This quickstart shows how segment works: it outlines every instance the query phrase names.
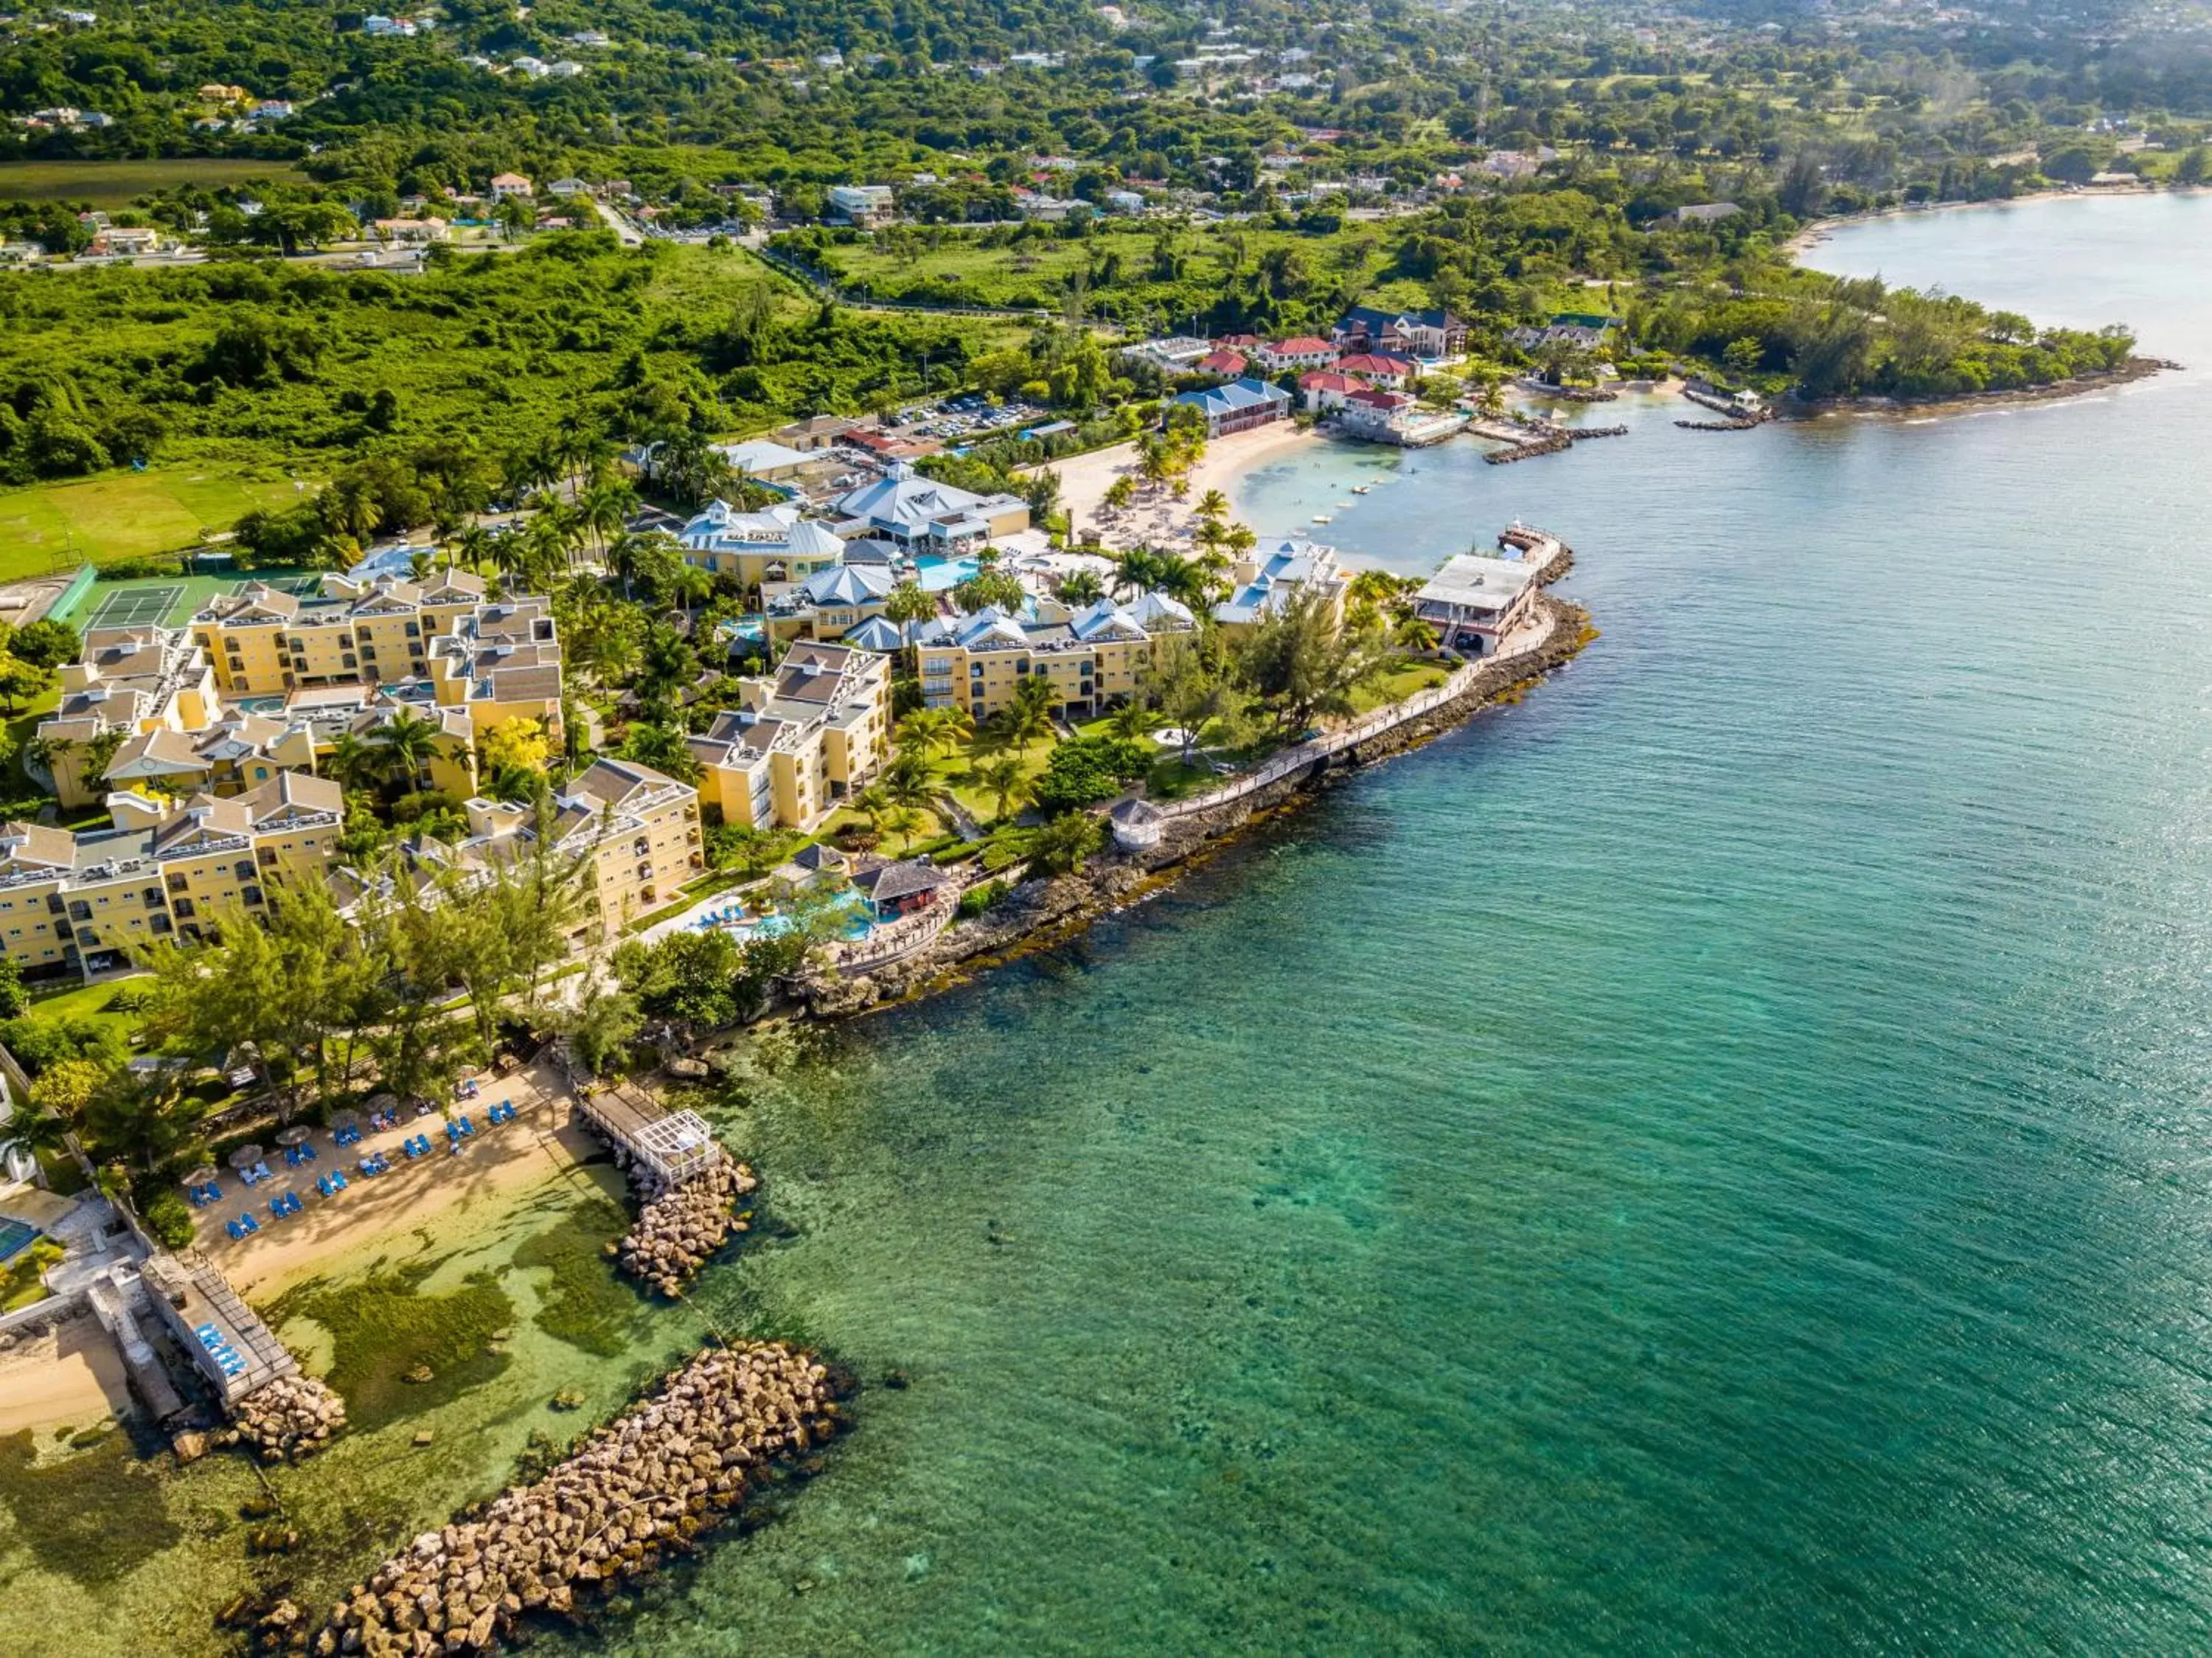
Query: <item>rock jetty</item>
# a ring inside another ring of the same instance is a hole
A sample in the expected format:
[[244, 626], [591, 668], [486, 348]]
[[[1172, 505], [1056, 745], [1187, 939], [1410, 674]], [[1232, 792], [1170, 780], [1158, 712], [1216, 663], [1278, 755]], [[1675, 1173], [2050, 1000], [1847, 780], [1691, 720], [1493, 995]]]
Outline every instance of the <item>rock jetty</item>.
[[259, 1623], [264, 1649], [403, 1658], [491, 1650], [526, 1613], [570, 1613], [583, 1596], [649, 1573], [665, 1554], [690, 1550], [693, 1539], [734, 1509], [781, 1464], [827, 1443], [841, 1427], [838, 1399], [850, 1386], [808, 1353], [772, 1342], [707, 1351], [670, 1376], [659, 1392], [590, 1436], [572, 1456], [536, 1483], [507, 1490], [478, 1517], [424, 1533], [336, 1605], [319, 1628], [292, 1602], [279, 1603]]
[[254, 1448], [268, 1461], [301, 1460], [322, 1448], [345, 1426], [346, 1412], [343, 1399], [319, 1380], [295, 1375], [279, 1378], [244, 1398], [233, 1407], [234, 1423], [216, 1437], [219, 1445], [242, 1444]]
[[701, 1173], [656, 1194], [648, 1192], [636, 1222], [615, 1249], [621, 1269], [663, 1296], [675, 1298], [732, 1234], [749, 1230], [749, 1216], [737, 1212], [739, 1203], [758, 1188], [758, 1181], [750, 1166], [723, 1155]]

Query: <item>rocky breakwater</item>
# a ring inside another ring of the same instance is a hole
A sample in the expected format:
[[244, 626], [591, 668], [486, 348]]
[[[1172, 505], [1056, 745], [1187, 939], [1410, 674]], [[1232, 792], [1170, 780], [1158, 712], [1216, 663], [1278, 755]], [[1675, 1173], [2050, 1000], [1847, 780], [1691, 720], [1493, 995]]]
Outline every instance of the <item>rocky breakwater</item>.
[[304, 1376], [287, 1376], [271, 1382], [239, 1401], [233, 1408], [233, 1424], [216, 1436], [217, 1444], [250, 1446], [269, 1461], [301, 1460], [321, 1448], [345, 1426], [346, 1411], [343, 1399], [321, 1381]]
[[738, 1206], [759, 1186], [750, 1167], [722, 1155], [704, 1170], [683, 1181], [647, 1196], [636, 1222], [613, 1249], [621, 1269], [663, 1296], [675, 1298], [730, 1236], [750, 1230], [750, 1215]]
[[681, 1551], [793, 1460], [828, 1442], [841, 1428], [840, 1403], [850, 1384], [808, 1353], [773, 1343], [707, 1350], [667, 1379], [659, 1391], [592, 1436], [567, 1460], [536, 1483], [507, 1490], [477, 1516], [422, 1534], [334, 1606], [319, 1628], [297, 1606], [281, 1602], [262, 1622], [263, 1649], [403, 1658], [491, 1650], [529, 1613], [569, 1614], [581, 1598], [650, 1573], [666, 1555]]

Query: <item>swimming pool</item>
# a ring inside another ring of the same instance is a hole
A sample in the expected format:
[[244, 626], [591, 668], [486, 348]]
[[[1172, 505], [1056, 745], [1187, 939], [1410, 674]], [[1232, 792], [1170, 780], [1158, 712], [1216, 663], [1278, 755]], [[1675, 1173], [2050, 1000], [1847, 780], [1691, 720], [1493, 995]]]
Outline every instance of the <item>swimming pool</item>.
[[979, 560], [971, 557], [952, 558], [937, 554], [920, 554], [914, 558], [917, 582], [924, 591], [932, 593], [947, 590], [977, 574], [980, 570]]
[[[788, 931], [792, 924], [788, 916], [774, 912], [763, 918], [724, 919], [717, 918], [738, 907], [738, 900], [732, 899], [728, 905], [705, 913], [692, 923], [693, 929], [699, 931], [726, 930], [741, 941], [757, 937], [775, 937]], [[861, 894], [854, 889], [838, 894], [837, 903], [849, 912], [843, 935], [848, 941], [864, 939], [872, 930], [873, 923], [866, 913]]]
[[3, 1265], [27, 1247], [41, 1235], [38, 1228], [19, 1221], [0, 1218], [0, 1265]]

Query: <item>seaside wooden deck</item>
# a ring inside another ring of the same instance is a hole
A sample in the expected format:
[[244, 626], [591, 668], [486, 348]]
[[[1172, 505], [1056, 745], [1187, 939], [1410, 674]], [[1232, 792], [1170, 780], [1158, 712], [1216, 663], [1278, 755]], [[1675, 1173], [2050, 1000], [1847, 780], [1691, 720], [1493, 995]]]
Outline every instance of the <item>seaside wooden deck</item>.
[[575, 1094], [575, 1108], [601, 1134], [669, 1185], [679, 1184], [713, 1166], [723, 1155], [705, 1120], [691, 1111], [672, 1111], [653, 1095], [628, 1083], [618, 1083]]

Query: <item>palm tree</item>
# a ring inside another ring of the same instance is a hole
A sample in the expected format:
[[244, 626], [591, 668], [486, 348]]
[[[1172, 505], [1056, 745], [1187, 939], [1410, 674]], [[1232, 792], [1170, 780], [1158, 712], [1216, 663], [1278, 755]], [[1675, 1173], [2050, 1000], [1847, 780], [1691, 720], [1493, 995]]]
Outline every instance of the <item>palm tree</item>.
[[27, 766], [34, 766], [46, 773], [49, 782], [58, 778], [61, 770], [83, 747], [78, 741], [71, 738], [33, 735], [21, 749], [21, 758]]
[[1053, 728], [1051, 715], [1054, 702], [1050, 682], [1040, 675], [1023, 679], [1017, 686], [1012, 699], [1000, 715], [1001, 728], [1010, 746], [1024, 748], [1030, 743], [1050, 734]]
[[905, 582], [896, 587], [885, 600], [883, 613], [884, 618], [900, 628], [902, 642], [909, 655], [908, 672], [919, 671], [912, 658], [915, 647], [915, 627], [935, 619], [938, 609], [937, 597], [923, 589], [917, 582]]
[[374, 749], [353, 731], [342, 731], [333, 741], [331, 748], [323, 763], [323, 771], [348, 788], [357, 787], [362, 779], [374, 772], [379, 765], [380, 757]]
[[592, 537], [604, 559], [611, 542], [623, 532], [636, 503], [636, 493], [626, 482], [611, 479], [593, 484], [577, 498], [576, 509], [580, 527]]
[[1141, 696], [1133, 696], [1115, 709], [1109, 726], [1115, 738], [1126, 741], [1139, 741], [1146, 737], [1153, 727], [1153, 713]]
[[884, 816], [891, 808], [891, 803], [883, 787], [877, 783], [870, 783], [851, 796], [848, 803], [865, 820], [867, 833], [872, 837], [880, 837]]
[[936, 708], [925, 707], [909, 714], [898, 722], [895, 734], [899, 743], [905, 747], [925, 753], [933, 746], [940, 729], [941, 716], [945, 710]]
[[465, 526], [447, 543], [447, 570], [452, 570], [457, 564], [465, 565], [473, 573], [480, 570], [483, 564], [493, 555], [495, 540], [485, 526], [472, 523]]
[[1126, 550], [1116, 558], [1113, 580], [1117, 588], [1128, 594], [1140, 593], [1157, 584], [1160, 572], [1159, 558], [1148, 549], [1139, 547]]
[[1362, 570], [1356, 574], [1347, 586], [1346, 597], [1353, 604], [1367, 604], [1380, 607], [1395, 599], [1400, 591], [1397, 578], [1388, 571], [1370, 569]]
[[380, 753], [390, 774], [411, 789], [419, 782], [424, 765], [437, 749], [442, 729], [438, 722], [401, 709], [373, 733], [370, 741]]
[[1194, 509], [1202, 523], [1217, 527], [1226, 518], [1230, 507], [1228, 497], [1218, 488], [1209, 488], [1200, 497]]
[[1401, 648], [1411, 652], [1422, 653], [1435, 649], [1440, 637], [1435, 626], [1425, 619], [1418, 616], [1408, 616], [1399, 622], [1395, 630], [1395, 642]]
[[1026, 797], [1031, 787], [1027, 766], [1019, 756], [1008, 754], [992, 759], [976, 769], [973, 775], [975, 784], [991, 794], [995, 801], [997, 817], [1002, 820], [1007, 817], [1015, 802]]
[[884, 795], [896, 806], [910, 808], [927, 808], [934, 799], [939, 783], [924, 755], [911, 748], [896, 754], [884, 769], [879, 782]]
[[1063, 578], [1058, 586], [1058, 597], [1072, 607], [1082, 607], [1095, 604], [1104, 596], [1103, 585], [1096, 573], [1089, 569], [1079, 569]]

